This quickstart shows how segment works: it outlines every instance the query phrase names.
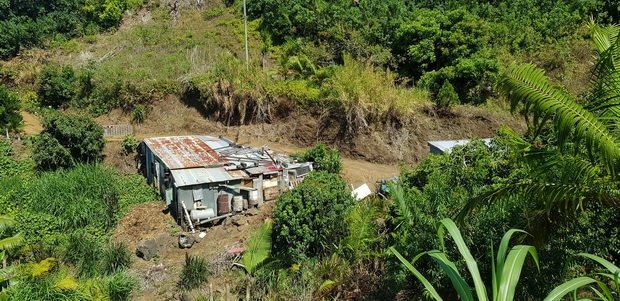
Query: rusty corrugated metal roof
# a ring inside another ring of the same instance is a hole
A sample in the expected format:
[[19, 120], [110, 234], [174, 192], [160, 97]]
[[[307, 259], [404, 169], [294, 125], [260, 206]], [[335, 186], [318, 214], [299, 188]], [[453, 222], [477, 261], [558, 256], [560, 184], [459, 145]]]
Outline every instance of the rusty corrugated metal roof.
[[145, 144], [152, 150], [154, 154], [162, 160], [170, 170], [176, 169], [214, 166], [226, 163], [229, 161], [211, 148], [204, 140], [194, 136], [177, 136], [175, 137], [168, 137], [148, 138], [144, 140]]
[[227, 171], [232, 177], [239, 178], [244, 178], [248, 176], [248, 174], [242, 170], [231, 170]]

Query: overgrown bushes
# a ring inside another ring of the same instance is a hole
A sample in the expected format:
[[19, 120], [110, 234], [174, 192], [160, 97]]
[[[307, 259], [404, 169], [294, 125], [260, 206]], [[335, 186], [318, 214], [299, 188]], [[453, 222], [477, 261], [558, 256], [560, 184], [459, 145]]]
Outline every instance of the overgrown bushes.
[[18, 54], [21, 47], [39, 47], [48, 44], [55, 44], [66, 42], [69, 38], [95, 34], [104, 29], [115, 27], [119, 24], [126, 9], [135, 9], [143, 4], [144, 0], [68, 0], [64, 1], [56, 0], [50, 1], [36, 0], [34, 1], [19, 1], [5, 2], [0, 8], [0, 59], [8, 59]]
[[341, 156], [337, 149], [327, 149], [324, 144], [319, 144], [314, 147], [305, 151], [305, 152], [294, 154], [294, 158], [302, 162], [314, 162], [313, 166], [315, 170], [324, 171], [331, 173], [338, 174], [342, 169]]
[[20, 106], [19, 101], [16, 95], [8, 90], [8, 88], [4, 85], [0, 85], [0, 129], [5, 132], [18, 130], [22, 126], [23, 120], [21, 115], [19, 112]]
[[44, 118], [42, 123], [44, 130], [35, 140], [33, 146], [33, 158], [41, 170], [52, 170], [70, 167], [78, 163], [97, 163], [101, 158], [101, 152], [105, 143], [103, 136], [104, 131], [102, 127], [89, 118], [62, 114], [60, 113], [54, 113]]
[[112, 230], [123, 215], [133, 206], [139, 203], [156, 200], [158, 196], [146, 186], [145, 179], [139, 175], [123, 175], [100, 165], [78, 165], [72, 168], [53, 172], [33, 172], [34, 165], [20, 165], [30, 161], [13, 158], [8, 141], [0, 140], [0, 163], [6, 158], [14, 163], [4, 165], [9, 169], [0, 176], [0, 214], [9, 214], [16, 218], [15, 231], [21, 233], [27, 248], [10, 250], [7, 263], [13, 263], [17, 284], [1, 292], [1, 297], [8, 296], [10, 300], [128, 300], [138, 284], [137, 280], [126, 273], [131, 261], [131, 253], [124, 244], [107, 240]]
[[281, 196], [274, 211], [273, 248], [275, 254], [290, 263], [305, 257], [314, 257], [326, 254], [346, 236], [347, 230], [344, 220], [353, 203], [353, 198], [346, 188], [346, 182], [339, 179], [338, 175], [321, 171], [310, 173], [299, 186]]

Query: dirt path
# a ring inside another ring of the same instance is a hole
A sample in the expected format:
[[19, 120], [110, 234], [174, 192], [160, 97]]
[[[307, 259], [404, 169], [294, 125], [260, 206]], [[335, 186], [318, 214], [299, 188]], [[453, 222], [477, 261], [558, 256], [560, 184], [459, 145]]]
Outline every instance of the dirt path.
[[22, 115], [24, 122], [24, 128], [23, 130], [26, 135], [35, 134], [36, 134], [40, 133], [43, 129], [40, 122], [39, 118], [32, 114], [26, 111], [20, 111], [21, 116]]

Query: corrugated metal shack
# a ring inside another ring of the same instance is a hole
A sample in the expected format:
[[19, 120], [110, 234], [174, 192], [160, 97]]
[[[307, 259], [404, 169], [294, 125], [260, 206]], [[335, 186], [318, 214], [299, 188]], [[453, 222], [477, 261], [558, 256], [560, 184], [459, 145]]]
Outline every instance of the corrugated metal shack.
[[277, 198], [283, 192], [297, 185], [312, 169], [312, 164], [307, 162], [301, 163], [294, 162], [289, 157], [275, 152], [266, 147], [256, 148], [239, 145], [223, 137], [195, 136], [177, 136], [171, 137], [146, 138], [140, 146], [141, 154], [142, 170], [149, 184], [155, 186], [164, 198], [176, 220], [185, 229], [226, 217], [249, 208]]

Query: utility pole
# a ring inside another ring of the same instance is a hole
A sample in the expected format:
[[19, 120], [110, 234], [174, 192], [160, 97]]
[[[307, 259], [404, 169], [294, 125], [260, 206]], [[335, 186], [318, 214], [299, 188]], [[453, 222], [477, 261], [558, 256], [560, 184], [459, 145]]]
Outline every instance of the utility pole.
[[246, 0], [243, 1], [244, 22], [244, 28], [245, 48], [245, 52], [246, 68], [249, 68], [249, 61], [248, 46], [247, 27], [247, 17], [246, 4]]

